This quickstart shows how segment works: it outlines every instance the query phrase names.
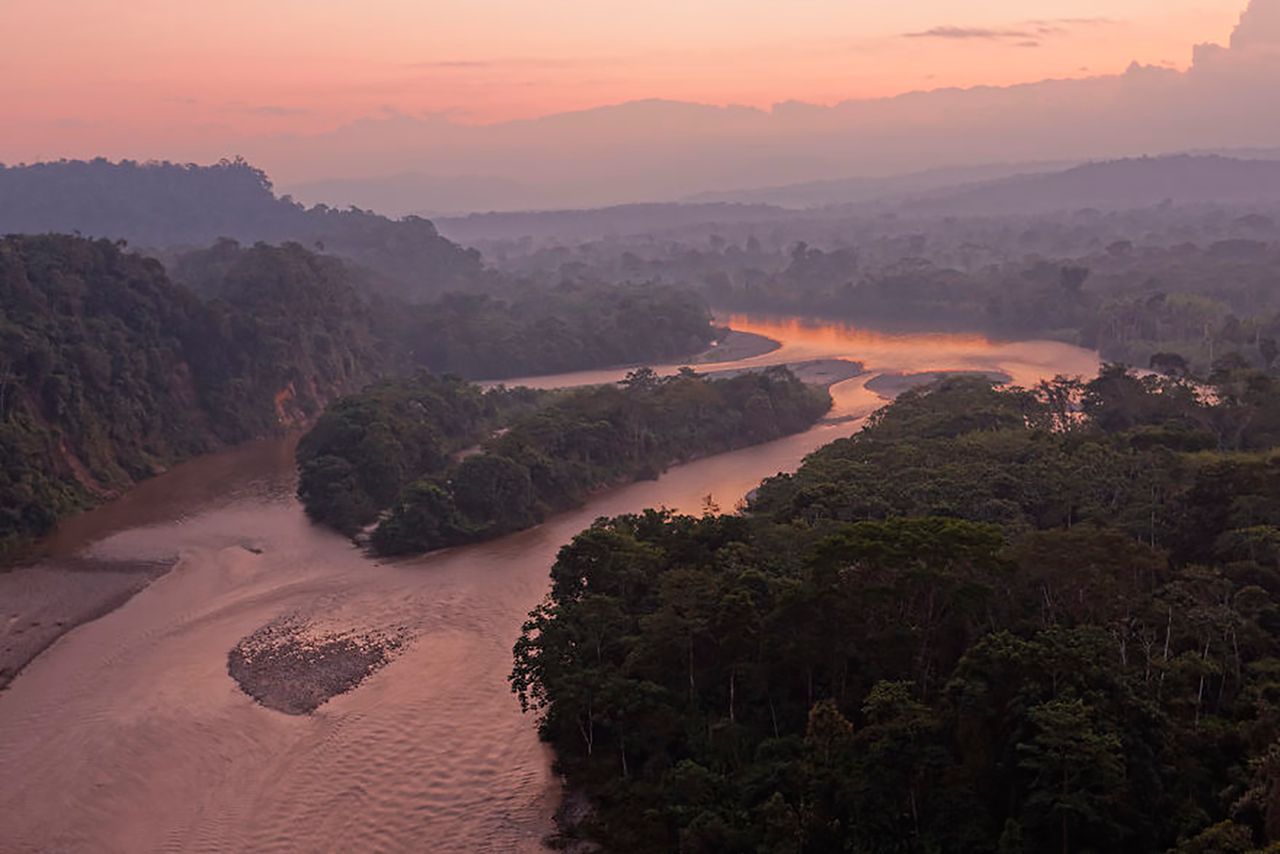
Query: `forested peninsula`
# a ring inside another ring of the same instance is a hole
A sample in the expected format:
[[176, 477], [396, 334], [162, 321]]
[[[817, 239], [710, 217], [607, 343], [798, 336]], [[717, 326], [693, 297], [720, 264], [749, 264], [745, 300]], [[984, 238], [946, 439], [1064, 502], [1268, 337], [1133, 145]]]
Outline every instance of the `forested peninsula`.
[[832, 406], [829, 395], [780, 367], [724, 379], [708, 379], [687, 369], [664, 379], [648, 369], [633, 370], [622, 383], [555, 392], [497, 389], [485, 392], [457, 380], [423, 377], [380, 386], [343, 400], [329, 410], [301, 442], [298, 453], [300, 498], [311, 518], [351, 535], [377, 521], [369, 542], [381, 554], [409, 554], [488, 539], [536, 524], [549, 514], [577, 506], [599, 487], [655, 477], [670, 465], [799, 432], [813, 425]]
[[1280, 780], [1274, 746], [1280, 734], [1280, 396], [1275, 378], [1234, 364], [1195, 385], [1180, 377], [1136, 376], [1112, 365], [1089, 383], [1063, 379], [1032, 390], [999, 390], [981, 379], [961, 378], [905, 393], [857, 434], [814, 453], [796, 473], [767, 480], [744, 515], [676, 516], [660, 511], [599, 521], [560, 552], [547, 602], [533, 612], [516, 647], [512, 686], [553, 746], [571, 787], [592, 803], [585, 820], [561, 830], [612, 851], [893, 851], [1004, 852], [1110, 850], [1245, 851], [1280, 842]]

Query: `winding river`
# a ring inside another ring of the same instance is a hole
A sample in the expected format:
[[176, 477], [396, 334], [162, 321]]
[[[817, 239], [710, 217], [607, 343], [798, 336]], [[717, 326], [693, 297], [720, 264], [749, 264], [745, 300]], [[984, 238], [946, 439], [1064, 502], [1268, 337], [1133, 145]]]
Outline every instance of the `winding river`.
[[[732, 327], [781, 340], [780, 350], [715, 369], [829, 358], [862, 360], [870, 372], [835, 386], [832, 418], [803, 434], [674, 468], [659, 479], [605, 492], [580, 509], [508, 538], [400, 562], [376, 562], [336, 535], [309, 524], [294, 497], [292, 446], [287, 440], [258, 443], [177, 467], [111, 504], [72, 520], [47, 545], [43, 564], [23, 571], [29, 586], [103, 566], [145, 574], [139, 567], [175, 564], [119, 607], [66, 633], [32, 661], [0, 695], [0, 851], [381, 851], [500, 852], [541, 850], [559, 795], [549, 753], [507, 689], [511, 647], [526, 613], [543, 598], [556, 549], [595, 518], [657, 506], [699, 513], [707, 496], [729, 509], [764, 477], [796, 468], [807, 452], [857, 429], [857, 421], [884, 402], [864, 386], [876, 373], [966, 369], [1004, 372], [1023, 385], [1058, 374], [1093, 374], [1099, 362], [1092, 352], [1052, 342], [997, 343], [971, 334], [886, 335], [832, 323], [731, 317]], [[296, 615], [337, 628], [395, 630], [413, 638], [405, 652], [350, 693], [335, 697], [309, 716], [286, 716], [257, 705], [227, 675], [227, 653], [241, 638], [283, 615]], [[593, 371], [527, 381], [545, 387], [615, 380], [620, 371]]]

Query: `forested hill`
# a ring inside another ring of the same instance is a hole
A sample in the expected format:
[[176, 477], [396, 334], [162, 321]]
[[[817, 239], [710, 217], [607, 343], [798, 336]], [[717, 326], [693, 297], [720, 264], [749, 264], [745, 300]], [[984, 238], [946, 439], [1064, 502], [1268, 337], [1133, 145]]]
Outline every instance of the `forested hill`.
[[0, 244], [0, 556], [24, 539], [46, 532], [60, 515], [115, 492], [182, 459], [224, 443], [242, 440], [311, 419], [331, 397], [359, 388], [388, 368], [388, 357], [374, 341], [370, 315], [354, 291], [335, 273], [336, 260], [317, 257], [298, 246], [254, 248], [229, 269], [225, 286], [209, 301], [171, 281], [157, 261], [126, 252], [110, 241], [61, 236], [5, 237]]
[[658, 512], [600, 521], [559, 553], [550, 599], [533, 613], [515, 649], [514, 687], [527, 707], [538, 711], [571, 787], [591, 797], [595, 810], [571, 832], [612, 851], [873, 852], [1240, 852], [1276, 850], [1280, 829], [1280, 384], [1263, 373], [1238, 366], [1209, 378], [1214, 396], [1179, 379], [1143, 377], [1110, 366], [1090, 384], [1062, 380], [1031, 391], [999, 391], [971, 378], [904, 394], [856, 437], [835, 442], [808, 458], [796, 474], [766, 481], [747, 516], [676, 517]]
[[671, 363], [707, 348], [714, 334], [711, 316], [704, 301], [690, 288], [652, 284], [601, 285], [565, 283], [553, 288], [512, 289], [507, 296], [448, 294], [430, 303], [406, 307], [390, 318], [396, 340], [403, 341], [416, 364], [433, 371], [477, 379], [500, 379], [619, 365]]
[[440, 236], [430, 221], [415, 217], [394, 220], [359, 209], [339, 210], [321, 206], [305, 208], [286, 197], [277, 197], [266, 174], [239, 159], [207, 166], [98, 160], [64, 161], [0, 168], [0, 233], [78, 233], [89, 237], [128, 240], [131, 244], [156, 249], [206, 246], [223, 237], [247, 243], [296, 241], [308, 247], [341, 256], [375, 273], [374, 281], [405, 299], [422, 300], [446, 291], [474, 289], [488, 280], [478, 252], [462, 248]]
[[[266, 246], [243, 247], [225, 238], [210, 248], [179, 254], [170, 264], [174, 278], [208, 299], [229, 300], [250, 310], [263, 301], [281, 329], [322, 316], [336, 320], [349, 311], [355, 318], [371, 316], [384, 360], [407, 368], [420, 368], [470, 379], [501, 379], [611, 366], [675, 361], [706, 349], [715, 334], [709, 309], [696, 293], [685, 287], [643, 284], [611, 285], [566, 282], [548, 289], [506, 279], [495, 293], [449, 293], [426, 303], [407, 303], [370, 290], [362, 271], [331, 257], [320, 257], [293, 244], [285, 252]], [[274, 261], [286, 254], [298, 263], [290, 271]]]

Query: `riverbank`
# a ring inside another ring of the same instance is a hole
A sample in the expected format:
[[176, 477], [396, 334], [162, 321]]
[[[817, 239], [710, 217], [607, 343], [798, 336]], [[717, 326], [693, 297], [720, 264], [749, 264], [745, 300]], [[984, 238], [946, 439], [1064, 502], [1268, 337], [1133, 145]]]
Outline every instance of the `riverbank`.
[[[265, 707], [289, 715], [308, 715], [335, 697], [351, 692], [402, 652], [411, 638], [401, 627], [353, 630], [339, 626], [326, 628], [318, 618], [290, 615], [262, 626], [239, 641], [228, 655], [228, 672], [244, 692]], [[841, 359], [825, 359], [787, 365], [804, 383], [826, 388], [863, 374], [862, 363]], [[635, 479], [629, 476], [592, 488], [588, 503], [605, 494], [626, 488]], [[761, 369], [739, 368], [708, 374], [716, 378], [728, 378]], [[687, 465], [704, 457], [695, 454], [670, 461], [670, 467]], [[561, 516], [578, 508], [563, 508], [546, 521], [553, 525]], [[835, 424], [829, 415], [814, 423]]]
[[[53, 555], [34, 564], [0, 571], [0, 689], [4, 690], [23, 668], [65, 634], [120, 607], [176, 563], [178, 554], [158, 555], [145, 560], [102, 558], [78, 552], [77, 545], [90, 542], [116, 527], [140, 506], [154, 505], [147, 511], [158, 521], [183, 512], [183, 502], [173, 502], [173, 494], [187, 495], [192, 505], [206, 500], [226, 487], [220, 460], [234, 460], [244, 453], [256, 458], [276, 443], [262, 440], [248, 445], [180, 463], [170, 471], [140, 483], [122, 497], [64, 522], [54, 540]], [[829, 388], [867, 373], [863, 362], [846, 358], [822, 358], [783, 363], [804, 382]], [[1009, 381], [1009, 374], [990, 370], [887, 373], [871, 378], [865, 387], [887, 400], [911, 387], [932, 382], [944, 375], [967, 373], [987, 375], [998, 381]], [[718, 351], [709, 351], [703, 356], [720, 356], [722, 362], [743, 361], [776, 352], [782, 345], [768, 334], [731, 330]], [[275, 489], [292, 495], [292, 445], [296, 438], [286, 441], [287, 456], [272, 450], [260, 465], [289, 484]], [[765, 367], [750, 365], [704, 372], [713, 377], [728, 377]], [[822, 421], [829, 426], [848, 422], [851, 418], [833, 413]]]
[[[139, 558], [81, 551], [81, 547], [112, 534], [124, 519], [141, 510], [145, 517], [159, 522], [182, 514], [187, 506], [205, 501], [227, 488], [225, 461], [241, 458], [259, 459], [265, 474], [278, 481], [272, 491], [292, 496], [292, 448], [297, 436], [284, 440], [284, 456], [274, 440], [262, 440], [179, 463], [167, 472], [138, 484], [124, 496], [66, 520], [33, 563], [0, 571], [0, 687], [2, 692], [29, 663], [74, 628], [116, 610], [177, 564], [178, 552]], [[861, 372], [861, 365], [843, 360], [815, 360], [791, 366], [804, 382], [828, 387]], [[738, 361], [742, 352], [771, 352], [781, 345], [766, 336], [744, 333], [730, 336], [721, 354]], [[273, 703], [292, 708], [300, 703], [295, 699], [278, 699], [277, 688], [258, 686], [246, 692], [273, 708]], [[307, 691], [330, 698], [333, 672], [317, 677]], [[359, 670], [357, 663], [333, 665], [343, 672]], [[173, 501], [173, 495], [185, 495], [188, 501]], [[736, 369], [722, 373], [732, 375], [747, 369]], [[282, 654], [279, 662], [293, 661]], [[358, 681], [341, 689], [350, 690]]]
[[[293, 451], [297, 435], [279, 439], [261, 440], [180, 462], [167, 471], [138, 483], [122, 496], [62, 520], [55, 534], [37, 544], [27, 563], [0, 569], [0, 693], [33, 660], [73, 629], [116, 610], [176, 565], [184, 543], [179, 538], [168, 542], [156, 538], [141, 548], [130, 532], [179, 519], [217, 501], [228, 503], [243, 497], [291, 497], [293, 490]], [[255, 472], [249, 479], [242, 475], [246, 469]], [[254, 548], [247, 539], [241, 545]]]
[[[862, 362], [849, 359], [814, 359], [805, 361], [789, 362], [767, 367], [784, 367], [791, 371], [801, 382], [829, 389], [831, 386], [859, 376], [867, 372]], [[724, 370], [706, 372], [706, 376], [717, 379], [723, 379], [764, 370], [764, 367], [743, 367]]]
[[781, 348], [781, 342], [763, 335], [735, 330], [726, 328], [709, 349], [690, 358], [687, 363], [692, 366], [739, 361], [766, 355]]
[[[246, 452], [252, 458], [277, 445], [276, 440], [256, 440], [239, 448], [225, 449], [178, 463], [165, 473], [137, 483], [125, 495], [62, 521], [57, 534], [37, 547], [30, 562], [0, 570], [0, 683], [0, 692], [34, 659], [65, 634], [120, 607], [177, 563], [177, 552], [141, 560], [83, 553], [81, 547], [112, 533], [122, 520], [146, 506], [144, 513], [159, 522], [184, 511], [184, 501], [173, 502], [173, 495], [187, 495], [190, 504], [198, 504], [225, 489], [223, 460], [234, 460]], [[746, 360], [776, 351], [782, 344], [765, 335], [729, 330], [715, 347], [692, 360], [702, 365]], [[826, 386], [857, 374], [829, 359], [829, 364], [816, 361], [794, 365], [803, 381]], [[292, 460], [271, 451], [273, 459], [262, 459], [263, 469], [292, 478]], [[284, 441], [290, 451], [296, 436]]]
[[0, 648], [0, 691], [4, 690], [27, 664], [74, 627], [98, 618], [116, 609], [172, 567], [172, 561], [97, 561], [81, 558], [72, 558], [39, 567], [21, 567], [0, 573]]

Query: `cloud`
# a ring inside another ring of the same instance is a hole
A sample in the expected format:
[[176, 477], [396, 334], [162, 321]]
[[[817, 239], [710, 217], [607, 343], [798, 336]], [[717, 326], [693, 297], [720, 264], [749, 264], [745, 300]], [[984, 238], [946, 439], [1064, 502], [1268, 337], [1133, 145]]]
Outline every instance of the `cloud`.
[[950, 26], [935, 27], [924, 31], [914, 32], [903, 34], [907, 38], [930, 38], [956, 40], [988, 40], [1025, 39], [1032, 37], [1033, 33], [1026, 30], [997, 29]]
[[1104, 17], [1064, 17], [1051, 19], [1035, 19], [1027, 22], [1028, 25], [1043, 28], [1053, 28], [1059, 30], [1066, 28], [1079, 27], [1110, 26], [1118, 23], [1115, 19]]
[[926, 30], [902, 34], [904, 38], [919, 39], [937, 39], [959, 41], [999, 41], [1010, 42], [1019, 47], [1040, 47], [1039, 39], [1050, 36], [1066, 34], [1070, 29], [1111, 25], [1116, 22], [1108, 18], [1096, 17], [1092, 18], [1062, 18], [1029, 20], [1007, 28], [972, 27], [949, 25], [936, 26]]
[[1230, 46], [1232, 50], [1246, 50], [1259, 48], [1280, 49], [1280, 0], [1254, 0], [1242, 15], [1240, 21], [1231, 38]]
[[[1261, 69], [1273, 68], [1280, 57], [1280, 0], [1252, 0], [1242, 16], [1230, 39], [1229, 47], [1213, 44], [1203, 44], [1195, 46], [1193, 70], [1202, 74], [1245, 71], [1256, 76]], [[1274, 86], [1277, 80], [1268, 81]]]

